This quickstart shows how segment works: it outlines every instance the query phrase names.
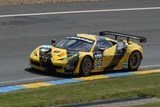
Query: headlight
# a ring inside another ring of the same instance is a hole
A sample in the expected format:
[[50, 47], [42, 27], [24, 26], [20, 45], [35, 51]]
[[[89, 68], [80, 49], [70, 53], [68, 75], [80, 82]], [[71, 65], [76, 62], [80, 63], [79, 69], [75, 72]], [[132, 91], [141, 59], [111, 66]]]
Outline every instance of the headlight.
[[69, 57], [62, 58], [59, 60], [67, 60], [68, 62], [74, 59], [74, 58], [78, 58], [79, 56], [79, 54], [75, 54]]
[[37, 58], [38, 54], [37, 49], [33, 51], [30, 55], [32, 56], [36, 56]]
[[34, 56], [38, 56], [37, 51], [36, 49], [33, 53]]

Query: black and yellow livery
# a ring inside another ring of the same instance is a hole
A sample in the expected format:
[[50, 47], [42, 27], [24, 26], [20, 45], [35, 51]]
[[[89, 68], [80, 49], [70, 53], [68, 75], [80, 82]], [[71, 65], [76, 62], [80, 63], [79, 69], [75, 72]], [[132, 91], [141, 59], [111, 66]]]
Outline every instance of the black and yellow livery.
[[[100, 32], [100, 35], [82, 34], [77, 34], [74, 36], [68, 37], [65, 39], [54, 45], [43, 45], [36, 48], [30, 55], [30, 62], [31, 68], [42, 70], [52, 71], [53, 72], [70, 73], [75, 74], [88, 75], [92, 72], [100, 72], [110, 70], [118, 70], [122, 69], [137, 70], [140, 64], [143, 57], [143, 50], [142, 46], [132, 41], [131, 43], [130, 39], [135, 39], [140, 41], [141, 42], [146, 42], [146, 38], [125, 34], [114, 32], [106, 31], [102, 31], [104, 32]], [[127, 38], [127, 40], [119, 40], [116, 38], [121, 37]], [[115, 36], [115, 39], [111, 39], [106, 36], [112, 36], [110, 35]]]

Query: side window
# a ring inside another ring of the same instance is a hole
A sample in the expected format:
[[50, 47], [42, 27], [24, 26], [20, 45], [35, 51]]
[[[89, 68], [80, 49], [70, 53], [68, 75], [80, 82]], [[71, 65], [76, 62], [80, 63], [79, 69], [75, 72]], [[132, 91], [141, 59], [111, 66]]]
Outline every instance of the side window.
[[109, 41], [108, 41], [105, 39], [99, 39], [96, 44], [94, 51], [99, 51], [99, 46], [101, 46], [105, 48], [106, 49], [112, 46], [113, 44]]

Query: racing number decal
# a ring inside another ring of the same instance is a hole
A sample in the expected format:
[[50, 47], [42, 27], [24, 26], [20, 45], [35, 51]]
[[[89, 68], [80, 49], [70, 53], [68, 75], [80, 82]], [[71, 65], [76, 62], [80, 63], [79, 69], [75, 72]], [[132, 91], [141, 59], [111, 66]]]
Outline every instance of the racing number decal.
[[102, 58], [96, 58], [94, 62], [94, 66], [97, 66], [95, 67], [100, 66], [102, 65]]
[[99, 54], [95, 54], [94, 57], [94, 66], [97, 67], [101, 66], [102, 65], [102, 61], [103, 55], [102, 53], [97, 53]]

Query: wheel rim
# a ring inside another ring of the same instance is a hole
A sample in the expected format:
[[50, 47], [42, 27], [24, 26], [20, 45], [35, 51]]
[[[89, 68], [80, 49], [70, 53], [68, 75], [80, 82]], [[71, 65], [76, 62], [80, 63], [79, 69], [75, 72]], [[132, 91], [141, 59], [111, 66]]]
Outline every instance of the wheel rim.
[[85, 59], [82, 67], [83, 67], [83, 71], [85, 74], [89, 74], [91, 70], [91, 67], [92, 63], [89, 59]]
[[140, 62], [140, 54], [137, 52], [136, 52], [132, 54], [130, 61], [130, 65], [132, 69], [137, 68], [139, 66]]

